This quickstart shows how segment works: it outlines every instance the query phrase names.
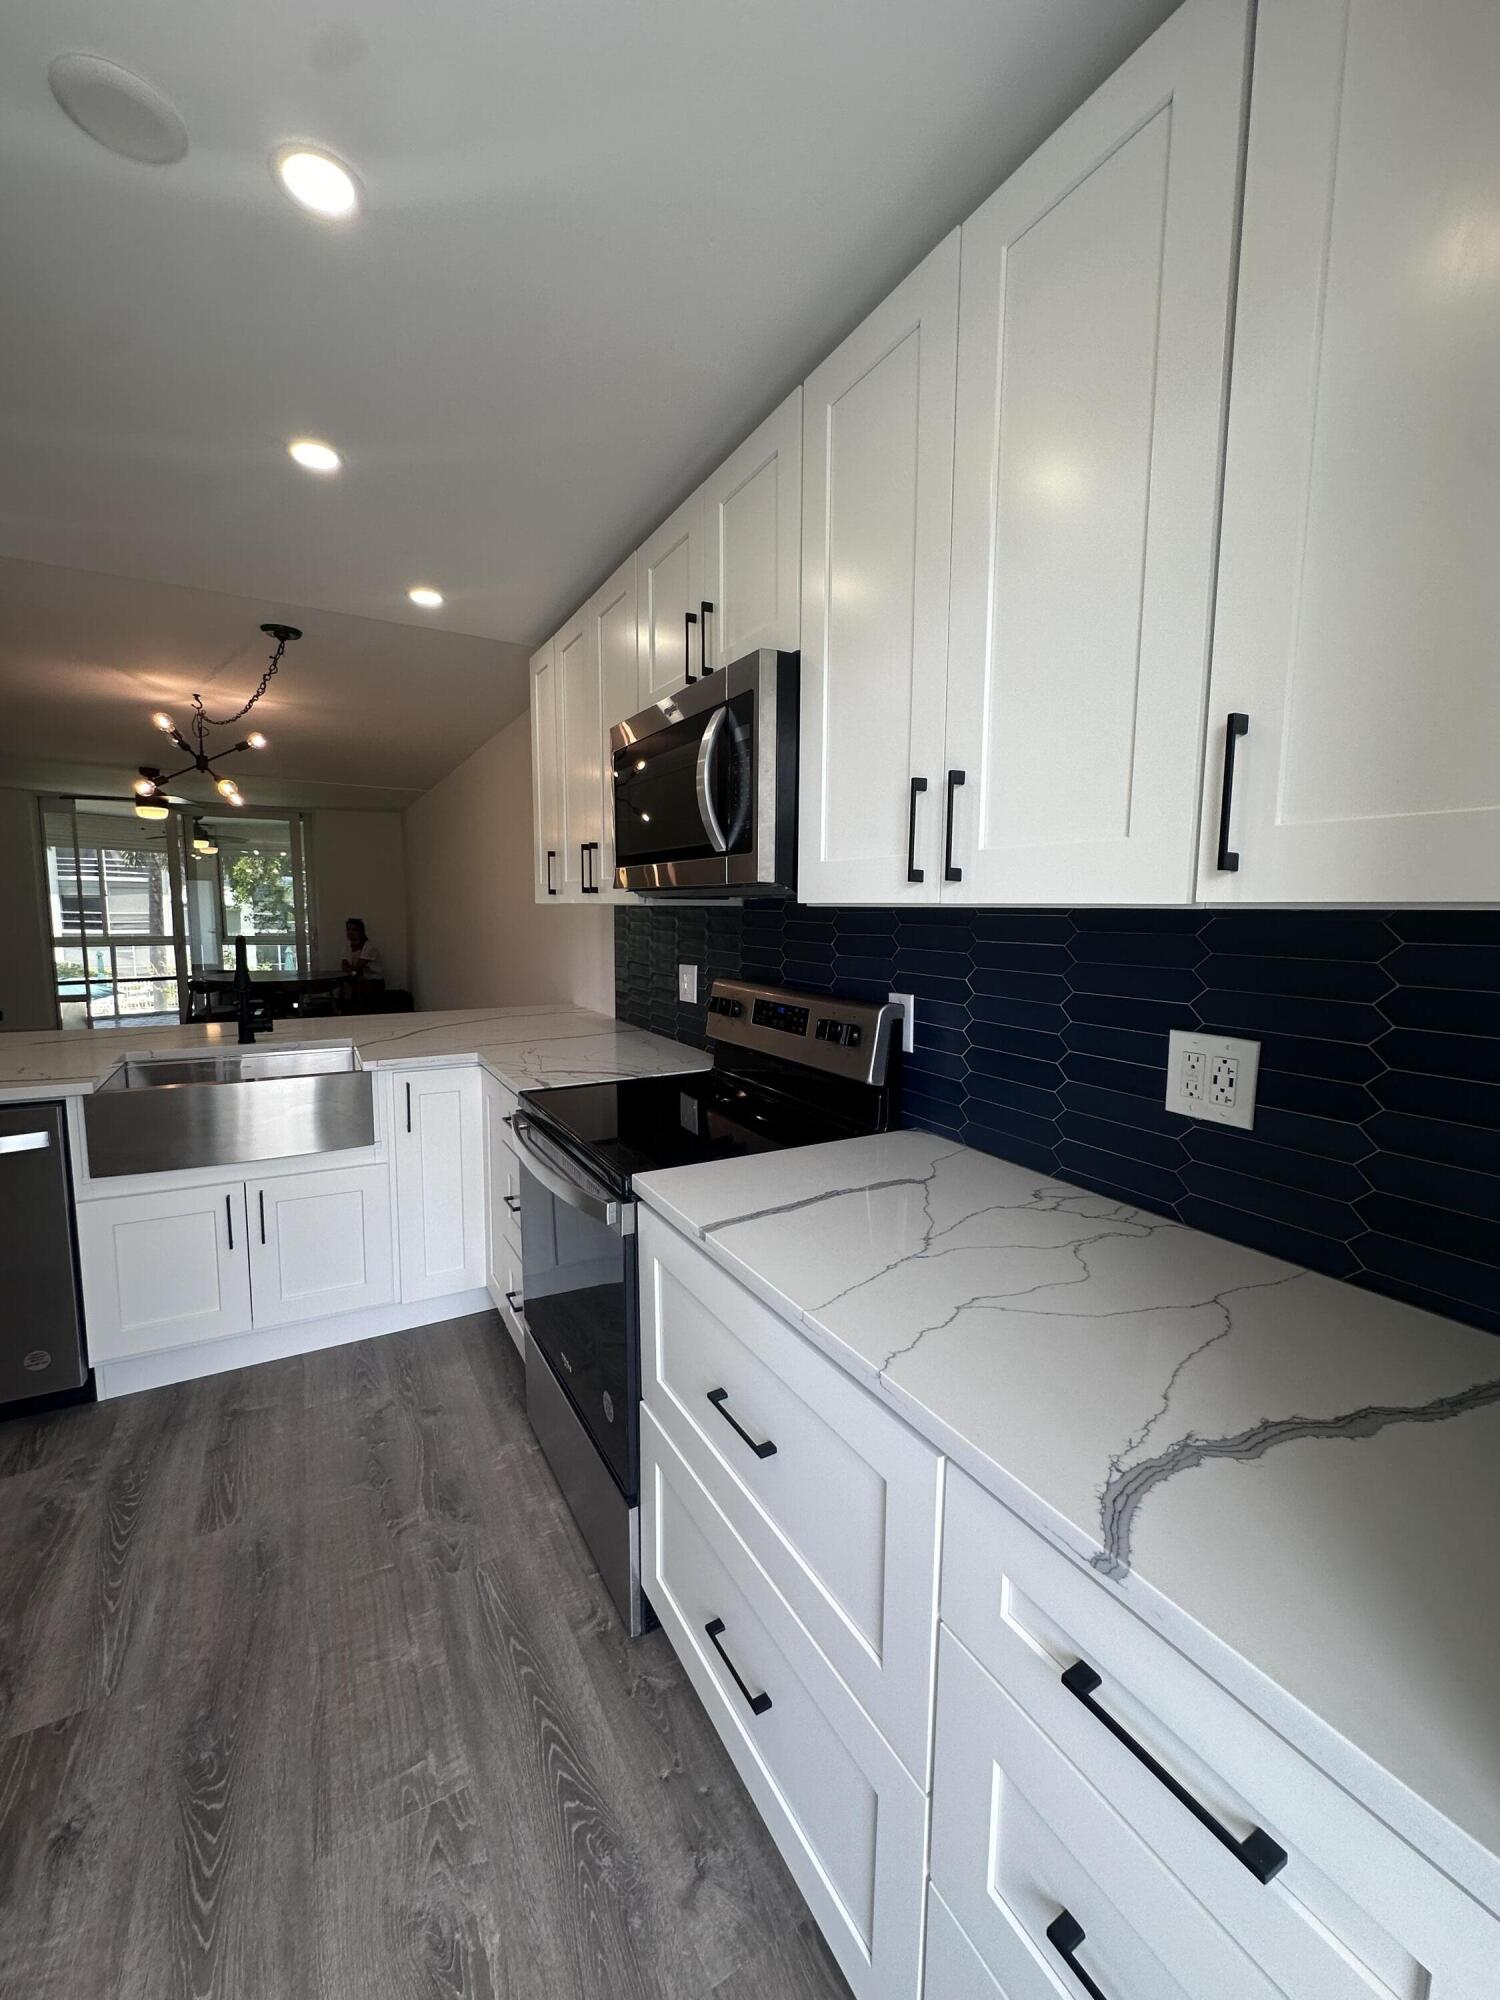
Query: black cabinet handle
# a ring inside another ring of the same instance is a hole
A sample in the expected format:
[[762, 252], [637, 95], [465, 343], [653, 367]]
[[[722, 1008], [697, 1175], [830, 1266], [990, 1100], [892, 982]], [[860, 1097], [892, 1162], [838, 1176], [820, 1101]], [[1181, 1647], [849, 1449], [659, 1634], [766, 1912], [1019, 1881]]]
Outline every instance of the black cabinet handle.
[[517, 1197], [507, 1194], [502, 1197], [505, 1206], [513, 1213], [519, 1213], [521, 1209], [521, 1202]]
[[1269, 1883], [1287, 1863], [1287, 1852], [1260, 1828], [1253, 1828], [1243, 1841], [1238, 1840], [1139, 1743], [1110, 1714], [1091, 1699], [1102, 1683], [1099, 1674], [1082, 1659], [1061, 1674], [1062, 1685], [1224, 1846], [1263, 1884]]
[[258, 1193], [259, 1219], [259, 1234], [263, 1246], [266, 1242], [265, 1204], [264, 1190], [260, 1189]]
[[554, 880], [554, 864], [556, 856], [555, 850], [547, 850], [546, 861], [546, 893], [550, 896], [555, 896], [557, 892]]
[[581, 863], [584, 894], [599, 894], [600, 890], [595, 875], [595, 865], [591, 857], [598, 853], [600, 844], [596, 842], [582, 843], [581, 854]]
[[235, 1246], [233, 1233], [232, 1202], [231, 1195], [225, 1195], [226, 1223], [228, 1239], [228, 1247], [232, 1252]]
[[507, 1290], [504, 1295], [512, 1310], [518, 1314], [524, 1310], [524, 1301], [515, 1291]]
[[752, 1713], [758, 1716], [770, 1710], [773, 1705], [772, 1698], [768, 1692], [752, 1693], [738, 1672], [721, 1642], [721, 1638], [726, 1628], [723, 1619], [715, 1618], [707, 1623], [704, 1630]]
[[777, 1453], [777, 1446], [769, 1439], [758, 1442], [749, 1435], [726, 1407], [728, 1391], [721, 1387], [707, 1392], [707, 1399], [740, 1438], [758, 1458], [765, 1459]]
[[691, 641], [693, 628], [698, 622], [697, 614], [690, 610], [685, 612], [684, 667], [685, 681], [691, 685], [695, 679], [691, 667]]
[[910, 781], [907, 865], [906, 879], [910, 883], [922, 883], [925, 879], [925, 869], [915, 866], [916, 821], [918, 797], [928, 790], [928, 782], [925, 777], [912, 777]]
[[406, 1130], [409, 1135], [412, 1130], [412, 1092], [409, 1080], [405, 1086], [406, 1108]]
[[1077, 1949], [1085, 1940], [1086, 1934], [1083, 1928], [1067, 1909], [1063, 1908], [1047, 1929], [1045, 1935], [1086, 1995], [1092, 2000], [1108, 2000], [1103, 1991], [1081, 1966], [1075, 1956]]
[[1237, 743], [1249, 731], [1249, 716], [1241, 711], [1227, 714], [1223, 761], [1217, 860], [1217, 869], [1223, 872], [1237, 872], [1240, 866], [1240, 854], [1229, 846]]
[[714, 614], [714, 604], [705, 600], [700, 602], [700, 677], [706, 678], [709, 672], [707, 665], [708, 635], [708, 622]]
[[950, 770], [947, 775], [944, 880], [950, 882], [962, 881], [962, 869], [954, 865], [953, 858], [955, 791], [967, 781], [964, 770]]

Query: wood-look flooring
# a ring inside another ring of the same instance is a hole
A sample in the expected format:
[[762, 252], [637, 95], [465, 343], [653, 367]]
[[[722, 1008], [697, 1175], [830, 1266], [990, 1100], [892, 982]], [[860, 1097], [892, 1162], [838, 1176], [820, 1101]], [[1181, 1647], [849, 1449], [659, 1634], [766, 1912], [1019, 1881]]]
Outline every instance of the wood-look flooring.
[[663, 1635], [625, 1639], [525, 1420], [520, 1369], [497, 1319], [487, 1314], [86, 1408], [0, 1424], [0, 1994], [9, 2000], [663, 2000], [839, 2000], [846, 1988]]

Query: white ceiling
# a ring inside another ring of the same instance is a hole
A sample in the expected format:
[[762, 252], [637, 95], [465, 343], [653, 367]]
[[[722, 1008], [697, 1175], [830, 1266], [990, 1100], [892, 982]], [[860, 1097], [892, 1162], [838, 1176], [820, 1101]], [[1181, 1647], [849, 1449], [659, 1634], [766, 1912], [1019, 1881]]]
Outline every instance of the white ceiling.
[[[270, 740], [264, 752], [242, 754], [224, 767], [238, 776], [251, 806], [279, 804], [383, 808], [408, 804], [526, 706], [529, 692], [525, 649], [456, 633], [424, 630], [310, 608], [280, 599], [244, 598], [0, 558], [0, 782], [67, 791], [124, 793], [143, 761], [171, 770], [184, 759], [150, 726], [150, 712], [164, 707], [185, 732], [196, 690], [211, 714], [231, 715], [253, 692], [274, 644], [258, 630], [261, 622], [280, 621], [303, 628], [250, 720], [211, 738], [231, 743], [258, 725]], [[213, 795], [210, 782], [196, 774], [171, 790], [196, 799]]]
[[[0, 63], [0, 554], [251, 597], [261, 617], [289, 604], [535, 644], [951, 224], [970, 209], [1171, 10], [1172, 0], [534, 0], [358, 0], [50, 1], [4, 10]], [[145, 167], [109, 155], [73, 126], [49, 96], [47, 62], [65, 49], [101, 53], [160, 85], [183, 114], [192, 144], [180, 165]], [[266, 160], [288, 138], [321, 142], [357, 167], [368, 194], [364, 220], [336, 229], [296, 211], [272, 185]], [[329, 438], [348, 454], [344, 473], [321, 480], [291, 466], [283, 443], [301, 432]], [[436, 618], [407, 605], [405, 590], [421, 580], [447, 593]]]

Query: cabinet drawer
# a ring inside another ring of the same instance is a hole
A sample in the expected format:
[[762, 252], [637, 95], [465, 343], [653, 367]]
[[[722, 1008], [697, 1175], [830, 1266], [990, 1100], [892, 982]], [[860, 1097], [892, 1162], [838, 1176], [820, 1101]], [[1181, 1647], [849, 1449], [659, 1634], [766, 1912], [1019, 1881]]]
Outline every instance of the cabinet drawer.
[[[933, 1883], [1009, 2000], [1052, 2000], [1075, 1991], [1076, 1966], [1111, 2000], [1283, 2000], [1277, 1989], [956, 1639], [946, 1630], [940, 1633], [931, 1866]], [[1070, 1918], [1075, 1936], [1059, 1934]]]
[[928, 1900], [927, 1937], [923, 1991], [923, 2000], [1007, 2000], [936, 1889], [930, 1891]]
[[[1289, 2000], [1451, 2000], [1482, 1990], [1480, 1972], [1500, 1948], [1500, 1926], [1312, 1763], [1135, 1615], [1107, 1586], [1051, 1546], [968, 1477], [952, 1468], [945, 1502], [941, 1618], [1190, 1892], [1269, 1974]], [[1238, 1843], [1259, 1832], [1288, 1856], [1283, 1867], [1264, 1883], [1199, 1817], [1195, 1805]], [[1100, 1678], [1067, 1685], [1062, 1676], [1082, 1662]], [[1111, 1722], [1161, 1768], [1155, 1773], [1110, 1726]]]
[[643, 1562], [645, 1590], [859, 2000], [912, 2000], [918, 1991], [924, 1866], [925, 1796], [820, 1654], [648, 1411], [642, 1411]]
[[925, 1779], [930, 1727], [936, 1532], [942, 1461], [926, 1443], [698, 1250], [655, 1216], [643, 1213], [640, 1238], [643, 1394], [647, 1405], [823, 1652], [912, 1772]]

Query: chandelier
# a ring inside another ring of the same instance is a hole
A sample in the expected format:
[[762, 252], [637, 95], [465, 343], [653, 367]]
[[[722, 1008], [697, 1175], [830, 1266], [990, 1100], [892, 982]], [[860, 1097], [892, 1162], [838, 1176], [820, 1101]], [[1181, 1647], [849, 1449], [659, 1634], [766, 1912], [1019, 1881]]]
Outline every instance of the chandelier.
[[142, 765], [133, 787], [136, 797], [135, 814], [144, 819], [165, 819], [168, 807], [163, 802], [166, 786], [190, 771], [202, 773], [213, 780], [218, 794], [233, 808], [246, 804], [235, 779], [221, 774], [215, 764], [241, 751], [265, 749], [268, 739], [257, 729], [225, 749], [210, 752], [204, 744], [208, 730], [231, 727], [247, 716], [265, 693], [279, 666], [288, 644], [302, 637], [300, 629], [282, 623], [265, 623], [259, 629], [277, 642], [255, 692], [240, 709], [227, 718], [208, 717], [199, 693], [192, 696], [191, 742], [179, 731], [171, 715], [159, 710], [153, 713], [150, 721], [188, 757], [189, 762], [175, 771], [165, 773], [156, 765]]

